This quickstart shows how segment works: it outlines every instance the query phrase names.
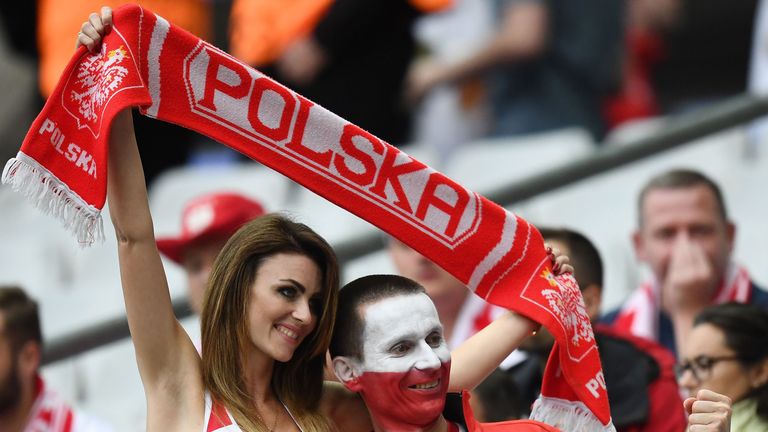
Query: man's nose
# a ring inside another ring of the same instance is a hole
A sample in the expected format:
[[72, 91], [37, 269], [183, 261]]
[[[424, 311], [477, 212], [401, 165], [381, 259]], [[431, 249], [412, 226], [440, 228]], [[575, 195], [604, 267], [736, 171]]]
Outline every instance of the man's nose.
[[678, 229], [675, 234], [675, 240], [678, 242], [689, 242], [693, 239], [692, 238], [691, 234], [688, 229]]
[[436, 369], [440, 367], [442, 363], [440, 358], [432, 347], [424, 341], [419, 344], [419, 357], [415, 364], [416, 369], [425, 370]]

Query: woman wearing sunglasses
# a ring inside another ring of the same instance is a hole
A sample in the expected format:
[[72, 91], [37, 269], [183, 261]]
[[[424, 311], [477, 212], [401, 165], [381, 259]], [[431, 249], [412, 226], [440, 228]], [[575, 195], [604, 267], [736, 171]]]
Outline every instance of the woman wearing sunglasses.
[[[703, 389], [718, 393], [729, 398], [732, 404], [731, 430], [742, 432], [768, 432], [768, 312], [752, 305], [729, 303], [708, 308], [698, 315], [694, 322], [694, 327], [683, 348], [681, 362], [676, 366], [680, 387], [689, 393], [691, 397], [697, 397]], [[689, 399], [685, 404], [689, 412], [693, 402]], [[716, 404], [714, 400], [701, 403]]]

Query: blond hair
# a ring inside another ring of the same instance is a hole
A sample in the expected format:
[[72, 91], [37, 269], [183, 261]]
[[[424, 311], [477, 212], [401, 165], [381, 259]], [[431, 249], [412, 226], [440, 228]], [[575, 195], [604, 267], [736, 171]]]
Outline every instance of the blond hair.
[[338, 264], [334, 252], [325, 240], [308, 227], [277, 214], [269, 214], [256, 219], [244, 226], [230, 238], [215, 261], [204, 299], [201, 320], [203, 380], [213, 398], [223, 404], [231, 413], [242, 430], [249, 432], [268, 430], [256, 409], [244, 379], [243, 360], [244, 349], [250, 342], [247, 320], [250, 289], [254, 282], [258, 269], [265, 259], [279, 253], [298, 253], [311, 259], [322, 271], [322, 308], [315, 328], [297, 348], [288, 362], [275, 362], [271, 383], [273, 391], [287, 406], [304, 431], [332, 431], [328, 421], [317, 411], [322, 392], [325, 355], [331, 340], [338, 295]]

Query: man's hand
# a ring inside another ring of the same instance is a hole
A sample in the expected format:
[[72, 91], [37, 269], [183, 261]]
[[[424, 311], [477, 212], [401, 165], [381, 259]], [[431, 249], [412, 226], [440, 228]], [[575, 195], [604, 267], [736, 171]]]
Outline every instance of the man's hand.
[[678, 237], [674, 245], [665, 278], [662, 282], [661, 296], [662, 308], [673, 317], [680, 315], [692, 318], [709, 304], [718, 278], [703, 249], [696, 243], [692, 241], [688, 235], [684, 234]]
[[731, 409], [732, 403], [731, 399], [724, 395], [716, 393], [710, 390], [702, 389], [697, 394], [695, 398], [691, 397], [684, 401], [684, 406], [688, 415], [688, 432], [730, 432]]
[[77, 36], [76, 49], [82, 45], [86, 46], [89, 51], [93, 53], [98, 52], [100, 48], [102, 37], [110, 30], [112, 23], [112, 9], [104, 5], [101, 9], [101, 14], [91, 13], [88, 20], [82, 24], [80, 31]]
[[306, 86], [312, 83], [319, 72], [324, 68], [327, 62], [327, 56], [324, 50], [312, 37], [299, 40], [288, 46], [276, 63], [276, 68], [285, 79], [293, 84]]
[[549, 257], [552, 263], [552, 270], [555, 275], [569, 274], [567, 273], [573, 274], [574, 268], [569, 264], [570, 260], [568, 256], [561, 253], [561, 251], [557, 248], [553, 248], [546, 244], [545, 245], [546, 249]]

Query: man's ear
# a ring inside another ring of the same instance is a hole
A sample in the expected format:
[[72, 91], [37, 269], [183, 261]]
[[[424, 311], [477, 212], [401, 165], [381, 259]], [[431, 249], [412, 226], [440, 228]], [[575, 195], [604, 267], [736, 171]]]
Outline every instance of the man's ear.
[[636, 257], [640, 261], [646, 261], [646, 256], [643, 238], [642, 237], [641, 228], [640, 228], [632, 233], [632, 241]]
[[18, 353], [19, 362], [19, 366], [24, 375], [33, 376], [36, 374], [40, 366], [42, 354], [40, 344], [35, 341], [28, 341], [22, 345], [22, 346]]
[[339, 381], [349, 390], [353, 392], [358, 392], [362, 390], [359, 380], [360, 371], [359, 362], [354, 358], [343, 356], [337, 356], [332, 359], [332, 361], [334, 372]]
[[726, 233], [729, 250], [729, 252], [733, 252], [733, 248], [735, 239], [736, 232], [736, 228], [735, 224], [730, 221], [726, 221]]
[[596, 284], [590, 284], [582, 289], [582, 294], [585, 304], [585, 308], [590, 319], [591, 320], [595, 320], [599, 315], [602, 297], [602, 288]]

